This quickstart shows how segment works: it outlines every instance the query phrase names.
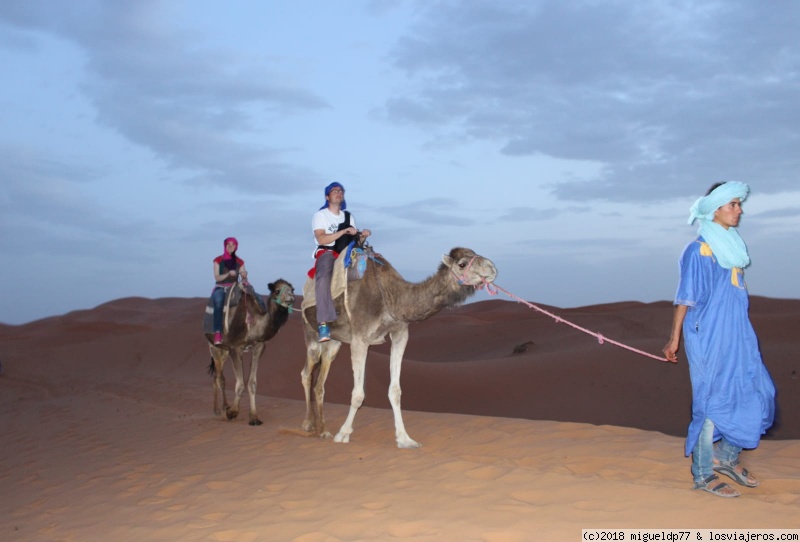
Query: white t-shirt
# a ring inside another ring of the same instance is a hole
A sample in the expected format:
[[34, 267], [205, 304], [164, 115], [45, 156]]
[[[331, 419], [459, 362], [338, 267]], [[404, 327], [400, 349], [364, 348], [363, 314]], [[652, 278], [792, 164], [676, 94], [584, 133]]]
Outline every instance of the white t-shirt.
[[[312, 233], [317, 230], [322, 229], [327, 235], [338, 231], [339, 225], [345, 221], [345, 215], [344, 211], [340, 211], [338, 215], [333, 214], [327, 207], [316, 212], [312, 218]], [[351, 213], [350, 218], [350, 225], [357, 229], [354, 217]], [[322, 246], [334, 247], [335, 241]], [[314, 237], [315, 251], [317, 246], [316, 236]]]

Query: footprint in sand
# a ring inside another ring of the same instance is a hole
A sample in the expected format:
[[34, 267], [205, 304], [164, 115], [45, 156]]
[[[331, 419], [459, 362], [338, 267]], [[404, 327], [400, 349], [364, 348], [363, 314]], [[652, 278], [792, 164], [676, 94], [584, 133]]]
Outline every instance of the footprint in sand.
[[219, 523], [215, 521], [210, 521], [199, 519], [193, 519], [186, 523], [187, 528], [206, 531], [214, 528], [219, 526]]
[[230, 491], [238, 489], [242, 485], [236, 482], [224, 481], [213, 481], [205, 484], [205, 488], [206, 487], [211, 490], [226, 490]]
[[292, 542], [329, 542], [334, 541], [340, 539], [332, 537], [329, 533], [318, 531], [314, 531], [297, 537], [292, 539]]
[[307, 509], [315, 507], [315, 502], [308, 500], [287, 500], [280, 503], [281, 508], [288, 510], [303, 509]]
[[786, 479], [782, 480], [766, 479], [761, 479], [762, 485], [756, 491], [759, 493], [768, 491], [770, 493], [759, 497], [767, 502], [772, 502], [790, 505], [800, 502], [800, 480], [792, 480]]
[[592, 512], [592, 511], [609, 512], [621, 512], [629, 509], [627, 503], [617, 503], [598, 501], [575, 501], [572, 506], [577, 509]]
[[409, 521], [407, 522], [390, 524], [387, 529], [387, 532], [393, 537], [400, 538], [404, 538], [426, 536], [434, 536], [439, 534], [436, 528], [428, 522], [420, 521]]
[[481, 539], [486, 542], [528, 542], [532, 539], [529, 534], [521, 534], [516, 532], [512, 532], [496, 531], [498, 532], [482, 533]]
[[504, 469], [493, 466], [483, 466], [481, 467], [473, 468], [465, 473], [466, 477], [474, 480], [487, 481], [496, 480], [508, 472], [507, 469]]
[[47, 501], [44, 499], [39, 499], [30, 502], [23, 506], [18, 509], [25, 513], [29, 513], [29, 511], [34, 511], [39, 509], [43, 507]]
[[134, 484], [129, 486], [123, 490], [120, 490], [117, 495], [124, 498], [130, 497], [135, 494], [140, 492], [146, 488], [146, 484], [140, 483], [138, 484]]
[[146, 506], [162, 504], [168, 501], [170, 499], [164, 498], [149, 497], [138, 501], [137, 504], [142, 506]]
[[291, 517], [294, 521], [301, 520], [313, 519], [318, 516], [318, 512], [316, 508], [317, 502], [310, 500], [288, 500], [279, 502], [279, 507], [286, 511], [286, 517]]
[[57, 525], [53, 524], [49, 524], [38, 529], [38, 533], [39, 533], [44, 536], [48, 536], [51, 535], [56, 532]]
[[173, 497], [183, 491], [186, 486], [186, 483], [181, 481], [182, 482], [177, 482], [171, 483], [161, 488], [156, 494], [160, 497], [164, 497], [169, 498]]
[[248, 532], [233, 530], [228, 530], [224, 531], [219, 531], [214, 533], [209, 537], [213, 540], [221, 542], [252, 542], [258, 539], [258, 533], [254, 532]]
[[285, 490], [288, 486], [288, 484], [269, 484], [265, 486], [266, 490], [273, 493], [279, 493]]
[[554, 504], [557, 502], [553, 497], [553, 491], [533, 490], [526, 490], [524, 491], [517, 491], [511, 492], [510, 496], [511, 498], [526, 504], [538, 506], [542, 506]]
[[361, 504], [362, 508], [369, 510], [376, 511], [383, 510], [389, 507], [389, 504], [385, 502], [369, 502]]
[[214, 443], [219, 441], [223, 434], [223, 430], [219, 428], [204, 431], [204, 432], [193, 437], [188, 443], [188, 445], [193, 446], [201, 445], [210, 443]]
[[226, 520], [230, 517], [230, 513], [220, 512], [214, 513], [208, 513], [201, 516], [204, 520], [219, 522]]

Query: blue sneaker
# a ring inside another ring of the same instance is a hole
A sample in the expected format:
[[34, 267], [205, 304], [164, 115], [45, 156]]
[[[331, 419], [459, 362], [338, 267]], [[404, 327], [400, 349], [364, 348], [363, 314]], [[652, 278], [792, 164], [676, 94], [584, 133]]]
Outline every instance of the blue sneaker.
[[330, 341], [330, 332], [329, 328], [327, 324], [322, 324], [318, 326], [319, 336], [319, 342], [321, 343], [325, 342]]

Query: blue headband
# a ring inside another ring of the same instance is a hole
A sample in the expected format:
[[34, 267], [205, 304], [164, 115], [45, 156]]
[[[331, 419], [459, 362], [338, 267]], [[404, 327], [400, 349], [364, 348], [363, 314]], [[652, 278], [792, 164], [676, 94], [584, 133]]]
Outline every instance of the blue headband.
[[[337, 182], [332, 182], [326, 187], [324, 191], [326, 199], [324, 205], [319, 209], [321, 210], [326, 208], [329, 206], [329, 202], [327, 198], [333, 188], [340, 188], [344, 193], [344, 186]], [[346, 210], [346, 202], [343, 198], [340, 208], [342, 210]]]
[[697, 219], [713, 221], [715, 211], [724, 205], [738, 197], [741, 203], [746, 199], [749, 193], [749, 186], [740, 182], [725, 182], [719, 186], [706, 196], [699, 198], [690, 209], [690, 216], [688, 222], [690, 225]]

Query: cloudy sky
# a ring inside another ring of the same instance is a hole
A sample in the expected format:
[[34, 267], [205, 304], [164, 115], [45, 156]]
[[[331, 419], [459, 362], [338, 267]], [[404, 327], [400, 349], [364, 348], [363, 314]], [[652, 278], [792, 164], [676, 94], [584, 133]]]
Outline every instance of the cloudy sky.
[[323, 186], [334, 180], [345, 184], [347, 202], [359, 225], [373, 230], [372, 244], [409, 280], [421, 280], [434, 271], [443, 252], [465, 245], [496, 261], [501, 287], [531, 302], [566, 307], [630, 300], [671, 300], [677, 283], [677, 258], [697, 228], [686, 224], [690, 205], [715, 181], [738, 180], [752, 186], [740, 231], [754, 260], [746, 275], [751, 295], [800, 298], [798, 232], [800, 221], [800, 1], [717, 0], [521, 1], [353, 0], [348, 2], [217, 0], [68, 1], [6, 0], [0, 3], [0, 241], [5, 258], [0, 277], [0, 322], [18, 324], [127, 297], [204, 297], [213, 288], [212, 263], [227, 236], [236, 236], [257, 291], [281, 276], [301, 290], [313, 249], [310, 216], [323, 202]]

